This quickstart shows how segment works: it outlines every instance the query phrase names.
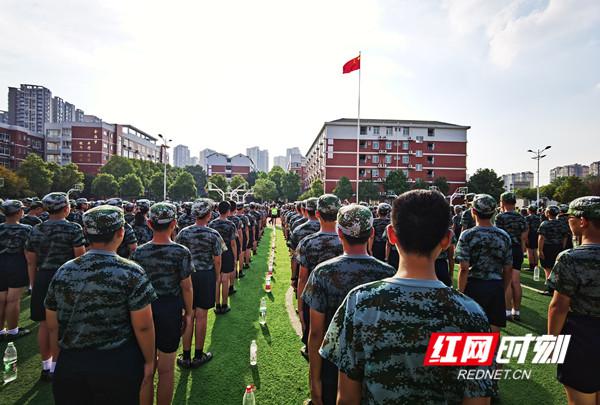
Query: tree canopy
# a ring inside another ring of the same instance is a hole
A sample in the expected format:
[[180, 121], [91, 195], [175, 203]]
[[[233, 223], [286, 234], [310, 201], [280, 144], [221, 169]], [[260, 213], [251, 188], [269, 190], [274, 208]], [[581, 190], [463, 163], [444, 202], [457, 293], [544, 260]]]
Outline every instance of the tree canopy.
[[268, 179], [261, 179], [256, 180], [254, 187], [254, 196], [259, 199], [263, 201], [268, 201], [275, 200], [278, 195], [277, 189], [275, 184], [272, 180]]
[[197, 191], [194, 179], [190, 173], [186, 171], [182, 171], [177, 177], [173, 183], [169, 188], [169, 195], [172, 199], [179, 200], [187, 200], [192, 198], [197, 195]]
[[97, 196], [101, 198], [109, 198], [117, 195], [119, 189], [119, 185], [113, 174], [102, 173], [96, 176], [92, 183], [92, 193]]
[[359, 200], [364, 201], [379, 200], [380, 196], [380, 189], [379, 185], [372, 181], [361, 181], [359, 185]]
[[[116, 180], [120, 180], [122, 178], [126, 175], [134, 172], [134, 164], [132, 163], [132, 159], [116, 155], [113, 155], [104, 166], [100, 169], [100, 173], [110, 174], [113, 175]], [[138, 163], [138, 168], [141, 167]]]
[[341, 200], [347, 200], [351, 199], [354, 193], [352, 187], [351, 183], [348, 177], [342, 176], [337, 182], [333, 192]]
[[384, 185], [385, 191], [398, 195], [402, 194], [410, 189], [410, 184], [408, 183], [408, 179], [404, 172], [400, 170], [394, 170], [387, 176]]
[[279, 197], [287, 201], [293, 201], [297, 200], [301, 190], [301, 179], [296, 173], [292, 172], [288, 172], [283, 175], [281, 187], [282, 193], [283, 194]]
[[119, 182], [120, 191], [121, 197], [128, 198], [138, 198], [143, 195], [144, 191], [144, 187], [141, 180], [137, 175], [133, 173], [129, 173], [122, 178]]
[[488, 194], [497, 199], [498, 200], [500, 196], [504, 191], [504, 183], [501, 177], [499, 177], [493, 169], [489, 169], [479, 169], [468, 179], [467, 185], [470, 193], [483, 194]]
[[26, 180], [29, 187], [30, 192], [37, 196], [42, 197], [50, 192], [53, 181], [54, 174], [47, 166], [46, 162], [37, 154], [31, 153], [26, 158], [21, 164], [21, 165], [17, 171], [17, 174]]

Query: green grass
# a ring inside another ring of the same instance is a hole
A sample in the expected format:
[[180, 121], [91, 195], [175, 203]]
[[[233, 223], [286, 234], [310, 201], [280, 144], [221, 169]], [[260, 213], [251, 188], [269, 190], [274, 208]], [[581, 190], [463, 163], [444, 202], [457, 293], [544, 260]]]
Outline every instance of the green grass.
[[[214, 354], [214, 359], [202, 368], [189, 372], [176, 372], [174, 404], [240, 404], [246, 384], [256, 384], [256, 398], [258, 404], [301, 404], [308, 395], [308, 367], [304, 359], [299, 355], [300, 341], [293, 331], [285, 308], [285, 294], [289, 286], [290, 271], [286, 245], [281, 230], [277, 230], [276, 271], [273, 277], [273, 294], [266, 295], [262, 288], [267, 267], [271, 231], [270, 227], [266, 232], [259, 248], [259, 254], [253, 258], [252, 267], [237, 285], [238, 293], [232, 297], [231, 303], [233, 310], [225, 315], [216, 317], [211, 312], [208, 327], [206, 348]], [[19, 379], [0, 391], [0, 404], [52, 404], [51, 385], [37, 383], [40, 370], [40, 359], [37, 349], [35, 323], [29, 321], [29, 296], [22, 301], [21, 325], [32, 329], [32, 334], [16, 342], [19, 355]], [[558, 404], [566, 402], [562, 387], [555, 379], [556, 365], [513, 365], [507, 368], [532, 369], [532, 380], [504, 380], [500, 382], [500, 404]], [[549, 298], [527, 289], [523, 289], [522, 321], [518, 323], [509, 322], [502, 335], [545, 334]], [[267, 327], [261, 328], [258, 322], [258, 308], [260, 299], [263, 295], [268, 297]], [[249, 366], [249, 346], [252, 339], [256, 339], [258, 344], [258, 365], [255, 369]], [[523, 284], [543, 290], [543, 281], [533, 282], [531, 272], [523, 271], [521, 275]], [[2, 354], [7, 344], [1, 343]]]

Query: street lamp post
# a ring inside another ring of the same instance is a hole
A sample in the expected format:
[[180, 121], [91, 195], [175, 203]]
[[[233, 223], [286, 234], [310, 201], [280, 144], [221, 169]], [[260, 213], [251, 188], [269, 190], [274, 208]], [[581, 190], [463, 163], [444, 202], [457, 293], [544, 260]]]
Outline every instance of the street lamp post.
[[172, 139], [168, 139], [168, 141], [162, 134], [158, 134], [158, 136], [162, 139], [163, 143], [162, 148], [164, 148], [164, 152], [163, 159], [164, 166], [163, 187], [163, 201], [166, 201], [167, 193], [167, 155], [168, 143], [172, 141]]
[[526, 151], [535, 155], [530, 158], [537, 160], [537, 173], [536, 171], [537, 179], [537, 194], [536, 205], [540, 204], [539, 203], [540, 197], [540, 160], [548, 155], [542, 155], [543, 152], [551, 148], [551, 146], [546, 146], [545, 148], [541, 149], [537, 149], [536, 151], [529, 149], [530, 150]]

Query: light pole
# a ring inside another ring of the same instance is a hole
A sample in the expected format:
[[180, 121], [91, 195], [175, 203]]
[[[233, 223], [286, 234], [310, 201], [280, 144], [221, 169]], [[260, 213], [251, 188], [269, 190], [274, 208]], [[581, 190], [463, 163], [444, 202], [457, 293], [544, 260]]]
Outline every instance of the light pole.
[[166, 201], [167, 193], [167, 155], [168, 143], [172, 141], [172, 139], [168, 139], [168, 141], [162, 134], [158, 134], [159, 138], [161, 138], [163, 142], [162, 148], [164, 148], [163, 160], [164, 166], [163, 187], [163, 201]]
[[540, 173], [539, 175], [540, 167], [540, 160], [548, 155], [542, 155], [543, 152], [551, 148], [551, 146], [546, 146], [545, 148], [536, 150], [536, 151], [529, 149], [530, 150], [526, 151], [535, 155], [530, 158], [537, 160], [537, 194], [536, 205], [540, 204], [539, 203], [540, 197]]

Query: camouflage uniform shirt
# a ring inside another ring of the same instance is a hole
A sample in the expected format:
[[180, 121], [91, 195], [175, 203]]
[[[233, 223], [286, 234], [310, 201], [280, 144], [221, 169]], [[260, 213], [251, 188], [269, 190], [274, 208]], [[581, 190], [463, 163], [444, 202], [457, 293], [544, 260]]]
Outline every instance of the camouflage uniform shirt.
[[308, 236], [301, 240], [296, 250], [296, 259], [300, 265], [306, 268], [310, 272], [320, 263], [343, 254], [343, 247], [337, 233], [320, 232], [318, 232]]
[[294, 230], [290, 236], [288, 243], [288, 247], [295, 251], [300, 241], [307, 236], [315, 233], [320, 230], [320, 221], [316, 220], [309, 220], [305, 222], [299, 226]]
[[194, 216], [190, 213], [185, 212], [179, 217], [177, 221], [179, 230], [180, 229], [182, 229], [195, 223], [195, 220]]
[[214, 256], [220, 256], [223, 251], [227, 249], [223, 240], [218, 232], [211, 228], [204, 226], [192, 225], [180, 231], [176, 238], [176, 242], [188, 248], [191, 253], [193, 266], [196, 271], [214, 271]]
[[129, 247], [129, 245], [133, 244], [137, 244], [137, 239], [135, 233], [133, 229], [129, 224], [130, 223], [125, 222], [124, 227], [124, 236], [123, 240], [117, 250], [118, 255], [125, 258], [129, 258], [131, 253]]
[[304, 223], [308, 221], [308, 218], [301, 216], [300, 216], [292, 222], [290, 226], [290, 232], [292, 232], [299, 226]]
[[468, 209], [463, 212], [461, 217], [460, 224], [465, 230], [468, 229], [475, 227], [476, 225], [474, 218], [473, 219], [472, 213], [470, 209]]
[[522, 233], [526, 231], [527, 227], [527, 223], [524, 217], [518, 213], [514, 211], [510, 211], [508, 212], [504, 212], [500, 214], [496, 217], [496, 226], [501, 229], [507, 232], [511, 238], [512, 245], [521, 245], [521, 237]]
[[0, 226], [0, 254], [6, 253], [10, 254], [23, 253], [26, 243], [32, 230], [31, 226], [23, 224], [12, 224], [2, 223]]
[[180, 282], [190, 276], [194, 270], [190, 251], [184, 246], [176, 243], [166, 244], [156, 244], [151, 241], [141, 246], [133, 252], [131, 259], [137, 263], [143, 268], [147, 275], [158, 296], [181, 296]]
[[46, 308], [57, 312], [59, 328], [59, 344], [62, 349], [88, 349], [107, 350], [117, 348], [129, 342], [135, 342], [135, 336], [131, 325], [130, 312], [142, 309], [157, 298], [150, 281], [141, 267], [133, 262], [120, 257], [114, 253], [96, 250], [91, 250], [82, 256], [66, 263], [57, 271], [49, 287], [45, 302]]
[[571, 298], [570, 305], [570, 312], [579, 315], [591, 316], [596, 318], [600, 317], [600, 244], [585, 244], [562, 252], [558, 257], [550, 277], [551, 284], [556, 291]]
[[373, 238], [374, 243], [385, 243], [387, 240], [386, 233], [386, 229], [390, 222], [390, 218], [379, 218], [381, 217], [373, 219], [374, 236], [374, 240]]
[[218, 232], [228, 248], [231, 246], [231, 241], [236, 239], [237, 234], [237, 230], [235, 224], [228, 220], [217, 219], [210, 222], [208, 226]]
[[529, 215], [525, 217], [526, 223], [527, 221], [528, 231], [528, 237], [536, 237], [537, 239], [537, 233], [539, 228], [541, 224], [541, 219], [539, 215], [535, 214], [529, 214]]
[[460, 237], [457, 246], [455, 256], [458, 261], [464, 261], [469, 262], [470, 267], [468, 277], [483, 280], [503, 280], [503, 267], [512, 264], [512, 249], [510, 236], [505, 231], [495, 227], [483, 227], [477, 226], [463, 232]]
[[149, 242], [153, 237], [153, 233], [151, 229], [147, 224], [144, 224], [140, 225], [135, 225], [133, 228], [137, 242], [139, 245]]
[[33, 228], [25, 247], [27, 251], [35, 252], [37, 255], [37, 266], [39, 271], [55, 271], [68, 261], [74, 258], [73, 248], [77, 247], [84, 246], [85, 240], [82, 229], [80, 225], [63, 219], [64, 220], [49, 220]]
[[562, 222], [558, 220], [547, 220], [542, 222], [538, 230], [538, 234], [544, 236], [544, 245], [562, 246], [564, 239], [567, 235], [566, 231]]
[[68, 215], [66, 219], [71, 222], [73, 222], [78, 224], [81, 226], [83, 226], [83, 222], [82, 213], [78, 211], [71, 211], [69, 215]]
[[19, 222], [22, 224], [27, 225], [34, 226], [42, 223], [43, 221], [39, 218], [37, 216], [31, 215], [24, 215]]
[[425, 354], [432, 332], [490, 332], [486, 316], [479, 305], [466, 296], [436, 280], [403, 279], [394, 277], [359, 286], [351, 290], [336, 313], [325, 336], [320, 352], [321, 356], [334, 364], [349, 377], [363, 382], [362, 403], [395, 404], [460, 403], [464, 397], [484, 397], [492, 395], [492, 381], [486, 378], [478, 380], [466, 380], [457, 378], [460, 367], [423, 367]]

